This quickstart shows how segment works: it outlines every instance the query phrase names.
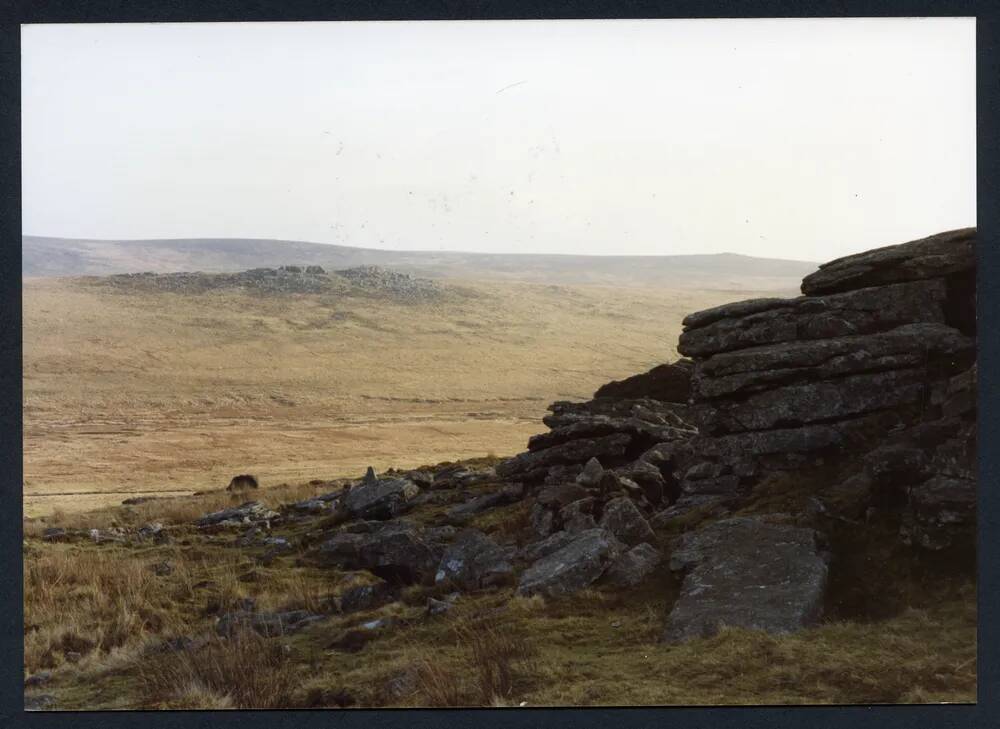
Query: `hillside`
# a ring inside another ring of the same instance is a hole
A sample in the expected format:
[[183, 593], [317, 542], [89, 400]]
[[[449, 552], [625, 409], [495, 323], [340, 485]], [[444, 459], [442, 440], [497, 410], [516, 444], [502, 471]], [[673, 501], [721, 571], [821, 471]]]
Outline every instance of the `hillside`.
[[25, 508], [30, 515], [90, 508], [141, 493], [191, 492], [225, 484], [234, 473], [252, 470], [267, 484], [348, 474], [371, 464], [378, 468], [513, 451], [523, 443], [552, 398], [586, 398], [602, 383], [677, 356], [673, 348], [684, 312], [727, 301], [732, 294], [658, 288], [445, 280], [430, 282], [363, 269], [342, 269], [346, 275], [266, 272], [27, 279], [24, 285]]
[[318, 265], [328, 269], [343, 269], [365, 265], [376, 265], [433, 278], [440, 277], [560, 283], [598, 283], [606, 285], [633, 285], [706, 290], [758, 290], [791, 291], [815, 265], [805, 262], [751, 257], [733, 254], [668, 256], [511, 255], [424, 251], [390, 251], [291, 241], [259, 239], [200, 239], [108, 241], [38, 237], [26, 235], [22, 237], [22, 270], [24, 277], [103, 275], [149, 271], [159, 273], [184, 271], [231, 272], [290, 264]]
[[[519, 446], [494, 455], [374, 469], [268, 488], [244, 477], [200, 495], [141, 500], [80, 514], [57, 514], [25, 522], [25, 703], [32, 709], [348, 708], [353, 707], [914, 703], [975, 702], [977, 686], [976, 602], [977, 360], [975, 230], [958, 230], [829, 262], [802, 280], [802, 296], [756, 298], [689, 311], [675, 345], [684, 358], [595, 382], [594, 369], [577, 370], [575, 395], [553, 401]], [[538, 382], [537, 358], [551, 358], [554, 378], [583, 365], [579, 341], [561, 353], [541, 347], [544, 337], [522, 344], [529, 356], [515, 363], [513, 347], [477, 363], [485, 379], [511, 365], [533, 367], [521, 397], [553, 386]], [[630, 349], [622, 321], [595, 349], [627, 357]], [[582, 289], [554, 299], [536, 298], [527, 305], [576, 306], [586, 300]], [[150, 309], [204, 296], [156, 293]], [[232, 301], [241, 310], [272, 296]], [[539, 292], [525, 285], [513, 301]]]

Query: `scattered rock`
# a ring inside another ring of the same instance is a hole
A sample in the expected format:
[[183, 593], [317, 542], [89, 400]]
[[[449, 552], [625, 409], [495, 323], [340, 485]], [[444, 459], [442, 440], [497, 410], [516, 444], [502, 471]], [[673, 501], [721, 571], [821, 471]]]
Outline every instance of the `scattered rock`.
[[261, 523], [266, 523], [277, 518], [278, 514], [265, 507], [260, 501], [250, 501], [239, 506], [210, 513], [196, 520], [195, 524], [200, 527], [221, 525], [226, 526], [232, 526]]
[[153, 522], [142, 525], [137, 532], [137, 537], [141, 540], [152, 540], [159, 544], [165, 543], [169, 540], [169, 536], [165, 530], [163, 524], [157, 522]]
[[390, 479], [388, 480], [377, 480], [373, 483], [366, 483], [350, 490], [344, 497], [342, 502], [345, 510], [354, 518], [390, 520], [408, 510], [408, 502], [419, 493], [419, 488], [407, 479]]
[[352, 587], [341, 594], [338, 601], [340, 612], [347, 613], [372, 609], [393, 601], [396, 597], [392, 588], [384, 579], [371, 583]]
[[448, 613], [454, 606], [455, 600], [457, 597], [457, 593], [454, 593], [442, 600], [431, 597], [428, 598], [426, 609], [427, 615], [432, 616], [442, 615]]
[[588, 586], [597, 580], [624, 549], [615, 537], [602, 529], [593, 529], [581, 533], [567, 545], [538, 560], [522, 574], [517, 590], [518, 594], [526, 596], [537, 594], [554, 597], [570, 594]]
[[654, 571], [661, 561], [661, 554], [649, 543], [643, 542], [625, 552], [609, 566], [602, 579], [611, 585], [624, 588], [632, 588], [638, 586]]
[[120, 528], [114, 527], [106, 530], [96, 529], [89, 529], [89, 535], [91, 540], [97, 544], [108, 543], [121, 543], [125, 542], [126, 538], [125, 532]]
[[42, 540], [48, 542], [66, 542], [71, 540], [72, 536], [65, 528], [57, 527], [48, 527], [43, 531]]
[[502, 547], [478, 530], [465, 530], [458, 535], [454, 542], [445, 549], [435, 575], [435, 584], [449, 584], [463, 590], [474, 590], [503, 585], [513, 580], [513, 548]]

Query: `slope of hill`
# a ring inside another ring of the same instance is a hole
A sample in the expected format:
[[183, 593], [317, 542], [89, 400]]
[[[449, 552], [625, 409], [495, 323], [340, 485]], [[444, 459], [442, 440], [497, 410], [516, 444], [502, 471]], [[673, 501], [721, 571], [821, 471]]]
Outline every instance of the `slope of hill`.
[[[275, 288], [247, 285], [243, 273], [77, 278], [29, 278], [24, 282], [25, 506], [30, 514], [87, 508], [137, 493], [206, 489], [248, 469], [269, 484], [403, 464], [415, 465], [450, 458], [513, 452], [523, 444], [551, 398], [587, 398], [599, 384], [677, 357], [674, 348], [683, 313], [728, 301], [731, 293], [634, 286], [563, 285], [454, 279], [431, 283], [434, 296], [410, 296], [420, 279], [377, 278], [375, 290], [361, 275], [372, 270], [345, 269], [339, 274], [265, 277], [262, 283], [287, 279], [300, 285]], [[312, 278], [329, 284], [312, 289]]]
[[796, 290], [799, 280], [816, 266], [807, 262], [752, 257], [728, 253], [704, 255], [659, 256], [613, 256], [490, 254], [440, 251], [393, 251], [270, 239], [87, 240], [43, 237], [23, 235], [22, 273], [26, 277], [95, 275], [149, 271], [160, 273], [183, 271], [230, 272], [287, 264], [314, 265], [337, 269], [373, 264], [423, 276], [620, 285], [651, 285], [691, 289], [734, 290]]

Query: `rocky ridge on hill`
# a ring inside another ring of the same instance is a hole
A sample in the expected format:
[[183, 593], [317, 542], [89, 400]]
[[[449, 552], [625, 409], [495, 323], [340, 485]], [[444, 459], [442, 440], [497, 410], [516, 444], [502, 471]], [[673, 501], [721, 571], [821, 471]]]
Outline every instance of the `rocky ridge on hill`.
[[386, 297], [399, 302], [414, 303], [440, 298], [445, 288], [436, 282], [376, 266], [367, 265], [329, 272], [319, 265], [289, 265], [276, 268], [257, 268], [235, 273], [211, 273], [197, 272], [116, 274], [103, 278], [89, 277], [84, 280], [94, 285], [109, 286], [117, 290], [200, 294], [223, 289], [240, 290], [256, 295], [316, 294], [365, 295]]

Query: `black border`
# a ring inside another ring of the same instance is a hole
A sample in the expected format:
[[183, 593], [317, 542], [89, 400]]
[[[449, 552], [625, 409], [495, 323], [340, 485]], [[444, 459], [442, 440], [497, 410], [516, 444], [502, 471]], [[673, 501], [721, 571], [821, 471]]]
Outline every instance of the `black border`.
[[[483, 727], [584, 726], [617, 727], [675, 723], [689, 729], [704, 727], [831, 727], [850, 724], [851, 728], [997, 726], [1000, 690], [998, 609], [1000, 573], [994, 560], [1000, 497], [996, 490], [1000, 461], [995, 445], [1000, 443], [1000, 419], [994, 405], [1000, 392], [996, 368], [1000, 339], [1000, 255], [997, 249], [1000, 165], [996, 135], [1000, 127], [1000, 59], [997, 52], [1000, 3], [954, 0], [823, 0], [804, 3], [793, 0], [589, 0], [503, 0], [470, 2], [409, 0], [325, 2], [318, 0], [7, 0], [0, 9], [0, 270], [0, 480], [0, 627], [0, 726], [69, 727], [287, 727], [428, 727], [475, 722]], [[226, 712], [23, 712], [21, 505], [22, 461], [20, 146], [20, 24], [63, 22], [160, 22], [452, 19], [769, 17], [876, 17], [880, 16], [973, 16], [977, 17], [979, 384], [980, 471], [979, 512], [979, 704], [971, 706], [752, 707], [476, 710], [389, 710]]]

